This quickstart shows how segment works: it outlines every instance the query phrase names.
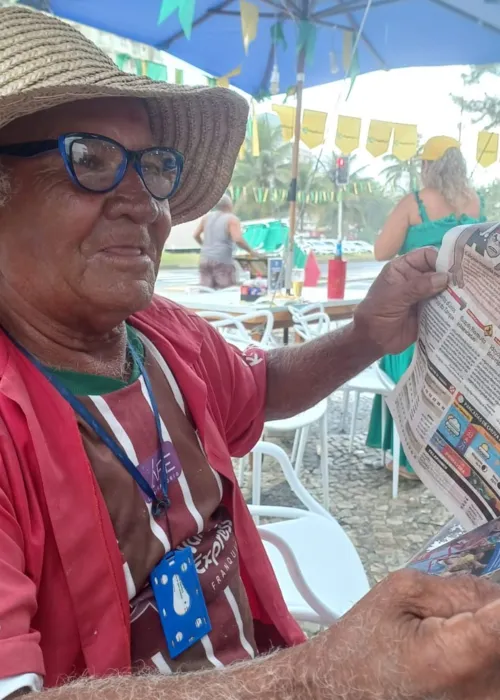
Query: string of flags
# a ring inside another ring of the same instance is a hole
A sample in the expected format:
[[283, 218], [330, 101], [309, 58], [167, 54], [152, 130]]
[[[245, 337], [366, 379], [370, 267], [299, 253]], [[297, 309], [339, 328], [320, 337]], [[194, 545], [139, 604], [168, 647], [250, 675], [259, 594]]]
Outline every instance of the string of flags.
[[[373, 187], [371, 181], [354, 182], [343, 188], [341, 195], [339, 190], [320, 190], [298, 191], [297, 196], [298, 202], [304, 202], [314, 204], [326, 204], [339, 201], [339, 199], [345, 192], [357, 195], [359, 194], [373, 191]], [[253, 188], [242, 186], [229, 186], [228, 192], [234, 202], [241, 200], [253, 200], [261, 204], [268, 202], [283, 204], [287, 202], [288, 198], [288, 190], [277, 188]]]
[[[191, 38], [196, 6], [196, 0], [161, 0], [157, 22], [158, 26], [176, 13], [184, 34], [187, 39]], [[277, 61], [277, 49], [288, 50], [282, 19], [276, 13], [277, 20], [269, 28], [273, 50], [274, 59], [270, 77], [269, 87], [262, 88], [259, 95], [253, 95], [257, 100], [266, 99], [281, 92], [279, 69]], [[241, 34], [245, 55], [248, 55], [250, 45], [257, 37], [259, 22], [259, 6], [248, 0], [239, 0], [239, 11], [241, 26]], [[345, 72], [345, 76], [351, 80], [348, 98], [356, 78], [360, 71], [357, 49], [353, 52], [355, 31], [345, 27], [342, 31], [342, 64]], [[298, 37], [297, 42], [297, 51], [304, 50], [307, 64], [311, 62], [314, 56], [317, 38], [317, 27], [315, 23], [306, 19], [298, 19], [297, 24]], [[224, 76], [214, 79], [214, 84], [219, 84], [228, 88], [230, 78], [240, 74], [232, 71]], [[335, 51], [330, 51], [330, 67], [332, 75], [338, 73], [339, 67]], [[225, 7], [227, 3], [213, 8], [214, 12]], [[269, 13], [262, 16], [268, 17]]]
[[[370, 120], [365, 143], [361, 143], [362, 127], [362, 118], [338, 115], [335, 143], [341, 154], [347, 156], [363, 145], [372, 156], [379, 157], [389, 152], [401, 161], [408, 161], [417, 155], [420, 146], [417, 125], [375, 120]], [[324, 143], [327, 113], [310, 110], [303, 110], [301, 140], [312, 149]], [[498, 162], [500, 155], [500, 134], [488, 131], [480, 131], [477, 138], [476, 161], [485, 168]], [[283, 141], [288, 142], [293, 138], [295, 122], [295, 108], [287, 105], [273, 105], [272, 109], [280, 119]]]
[[[324, 142], [326, 122], [328, 115], [326, 112], [304, 109], [302, 114], [301, 135], [301, 139], [308, 147], [312, 149], [320, 145]], [[283, 141], [288, 142], [293, 138], [295, 125], [296, 113], [296, 108], [291, 106], [273, 104], [272, 109], [279, 117], [281, 124]]]
[[[407, 161], [416, 155], [419, 145], [417, 125], [396, 123], [377, 120], [371, 120], [369, 126], [365, 147], [368, 152], [376, 158], [388, 152], [392, 142], [391, 153], [401, 161]], [[360, 146], [362, 121], [360, 118], [341, 115], [338, 118], [335, 142], [343, 155], [349, 155]]]

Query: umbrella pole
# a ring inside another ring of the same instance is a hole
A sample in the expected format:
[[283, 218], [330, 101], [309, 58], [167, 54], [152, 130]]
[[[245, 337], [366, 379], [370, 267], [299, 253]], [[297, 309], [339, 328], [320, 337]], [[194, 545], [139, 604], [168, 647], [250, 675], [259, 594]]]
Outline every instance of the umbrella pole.
[[287, 294], [291, 293], [292, 272], [294, 255], [294, 241], [296, 229], [297, 215], [297, 185], [299, 158], [299, 149], [301, 132], [302, 114], [302, 103], [304, 80], [305, 60], [306, 54], [304, 46], [299, 51], [297, 63], [296, 106], [296, 113], [294, 133], [294, 140], [292, 153], [291, 174], [291, 180], [288, 199], [290, 203], [289, 216], [289, 232], [287, 250], [287, 258], [285, 262], [286, 282], [285, 286]]

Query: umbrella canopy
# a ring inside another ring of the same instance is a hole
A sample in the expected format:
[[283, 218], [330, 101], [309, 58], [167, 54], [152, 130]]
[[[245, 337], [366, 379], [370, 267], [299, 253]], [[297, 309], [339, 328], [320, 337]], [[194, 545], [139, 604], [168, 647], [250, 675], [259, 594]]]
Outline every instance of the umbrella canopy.
[[[268, 91], [274, 62], [279, 68], [279, 90], [284, 91], [295, 85], [297, 44], [301, 19], [305, 19], [315, 27], [307, 37], [308, 59], [306, 66], [305, 88], [345, 77], [346, 34], [359, 28], [368, 0], [251, 0], [259, 9], [257, 35], [246, 53], [243, 47], [239, 0], [166, 0], [169, 8], [184, 7], [183, 17], [189, 16], [190, 8], [194, 8], [191, 38], [186, 38], [179, 19], [181, 13], [175, 8], [165, 21], [158, 23], [163, 0], [24, 0], [25, 4], [52, 11], [57, 15], [163, 49], [214, 76], [224, 76], [240, 66], [241, 73], [230, 79], [232, 84], [253, 95], [262, 95]], [[372, 0], [360, 43], [357, 59], [360, 72], [411, 66], [425, 66], [455, 64], [486, 64], [500, 61], [500, 0]], [[278, 37], [274, 28], [279, 23]]]

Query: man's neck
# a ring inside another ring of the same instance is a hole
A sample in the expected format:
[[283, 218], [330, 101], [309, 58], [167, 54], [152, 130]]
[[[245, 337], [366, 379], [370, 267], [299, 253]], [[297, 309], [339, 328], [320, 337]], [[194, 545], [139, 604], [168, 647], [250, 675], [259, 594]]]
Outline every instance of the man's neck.
[[32, 314], [29, 320], [12, 308], [8, 308], [1, 304], [0, 309], [0, 325], [21, 345], [45, 365], [52, 368], [90, 374], [100, 375], [122, 379], [127, 375], [127, 336], [126, 325], [124, 321], [106, 331], [95, 331], [94, 329], [76, 330], [46, 319], [37, 314]]

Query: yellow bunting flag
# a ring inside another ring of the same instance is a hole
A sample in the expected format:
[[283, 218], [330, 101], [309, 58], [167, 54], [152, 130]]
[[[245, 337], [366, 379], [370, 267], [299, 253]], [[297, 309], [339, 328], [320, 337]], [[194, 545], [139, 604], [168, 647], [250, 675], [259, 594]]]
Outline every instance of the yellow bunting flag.
[[477, 162], [485, 168], [490, 166], [497, 161], [499, 145], [499, 135], [493, 132], [481, 131], [478, 135], [476, 159], [477, 157]]
[[245, 0], [240, 0], [240, 8], [241, 24], [244, 48], [247, 55], [250, 42], [254, 41], [257, 35], [257, 28], [259, 16], [259, 8], [252, 3]]
[[343, 116], [339, 114], [335, 143], [344, 155], [348, 155], [354, 151], [359, 145], [360, 140], [361, 122], [361, 118]]
[[222, 87], [229, 88], [229, 79], [238, 75], [241, 73], [241, 67], [239, 66], [230, 72], [216, 79], [216, 84], [218, 87]]
[[389, 148], [389, 144], [393, 130], [393, 124], [385, 121], [372, 120], [370, 123], [368, 134], [366, 147], [368, 152], [375, 157], [385, 154]]
[[283, 140], [286, 142], [290, 141], [294, 137], [295, 117], [296, 112], [295, 107], [293, 107], [282, 105], [272, 105], [273, 111], [278, 114], [281, 124]]
[[416, 125], [400, 124], [394, 124], [394, 139], [392, 151], [393, 155], [401, 161], [406, 161], [411, 159], [417, 153], [418, 145], [418, 134]]
[[324, 142], [325, 129], [328, 113], [304, 109], [301, 132], [301, 139], [308, 147], [312, 149], [320, 145]]

